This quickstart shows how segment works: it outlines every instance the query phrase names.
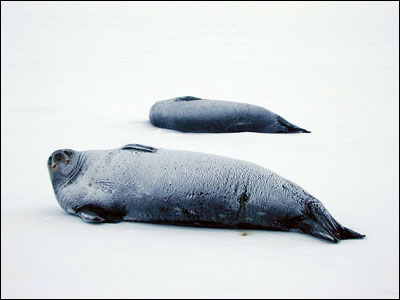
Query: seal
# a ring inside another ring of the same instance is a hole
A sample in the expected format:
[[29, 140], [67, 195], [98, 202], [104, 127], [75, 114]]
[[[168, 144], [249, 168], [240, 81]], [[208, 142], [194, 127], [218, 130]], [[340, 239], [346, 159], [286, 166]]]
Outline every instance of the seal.
[[157, 102], [151, 107], [149, 115], [150, 121], [154, 126], [164, 128], [176, 130], [183, 132], [212, 133], [245, 132], [278, 133], [298, 133], [302, 132], [307, 133], [311, 132], [291, 123], [280, 116], [262, 107], [245, 103], [215, 100], [210, 100], [189, 96], [185, 96]]
[[108, 150], [75, 151], [70, 149], [56, 150], [48, 159], [48, 169], [57, 201], [64, 210], [80, 217], [86, 222], [95, 223], [130, 221], [177, 225], [230, 228], [265, 229], [302, 232], [336, 243], [341, 239], [363, 238], [364, 236], [341, 225], [334, 219], [319, 201], [297, 185], [269, 170], [253, 163], [215, 155], [186, 151], [171, 150], [136, 144], [129, 144], [119, 148]]

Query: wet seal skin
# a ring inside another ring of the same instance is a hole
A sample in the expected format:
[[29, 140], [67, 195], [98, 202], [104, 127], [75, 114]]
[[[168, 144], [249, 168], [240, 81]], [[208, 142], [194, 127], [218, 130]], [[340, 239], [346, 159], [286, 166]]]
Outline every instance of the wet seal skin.
[[329, 214], [321, 202], [297, 185], [269, 170], [253, 163], [225, 157], [194, 152], [163, 149], [137, 144], [130, 144], [119, 148], [108, 150], [75, 151], [71, 149], [56, 150], [49, 158], [47, 164], [56, 198], [61, 207], [67, 212], [80, 217], [86, 222], [97, 223], [129, 221], [176, 225], [243, 229], [263, 229], [301, 232], [336, 243], [343, 239], [356, 239], [366, 237], [341, 225]]
[[282, 117], [262, 107], [245, 103], [216, 100], [210, 100], [189, 96], [185, 96], [157, 102], [151, 107], [149, 115], [150, 122], [155, 126], [184, 132], [213, 133], [246, 132], [275, 133], [309, 133], [310, 131], [299, 127], [289, 122]]

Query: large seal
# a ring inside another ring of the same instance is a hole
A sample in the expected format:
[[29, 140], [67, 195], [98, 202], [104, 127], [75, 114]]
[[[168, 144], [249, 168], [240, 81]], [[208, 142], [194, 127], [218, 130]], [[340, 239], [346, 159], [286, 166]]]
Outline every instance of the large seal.
[[270, 229], [302, 232], [337, 243], [341, 239], [361, 238], [365, 236], [342, 226], [334, 219], [320, 202], [300, 187], [269, 170], [258, 165], [240, 160], [213, 155], [193, 152], [162, 149], [136, 144], [129, 144], [117, 149], [107, 150], [76, 151], [68, 149], [57, 150], [48, 158], [48, 167], [56, 198], [61, 207], [69, 213], [79, 216], [85, 221], [94, 223], [128, 221], [197, 226], [235, 228]]
[[308, 133], [311, 132], [292, 124], [280, 116], [260, 106], [237, 102], [203, 99], [190, 96], [185, 96], [157, 102], [151, 107], [149, 117], [150, 121], [154, 126], [186, 132], [213, 133], [242, 132], [283, 133], [294, 133], [303, 132]]

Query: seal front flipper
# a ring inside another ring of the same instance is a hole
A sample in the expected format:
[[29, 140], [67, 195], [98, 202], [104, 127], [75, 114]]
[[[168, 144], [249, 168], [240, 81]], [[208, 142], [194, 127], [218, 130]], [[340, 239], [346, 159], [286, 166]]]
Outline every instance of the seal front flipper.
[[124, 216], [126, 216], [126, 210], [122, 208], [115, 205], [114, 206], [106, 207], [100, 205], [94, 204], [86, 204], [76, 210], [76, 214], [82, 218], [85, 222], [92, 223], [117, 223], [122, 221]]
[[104, 223], [105, 221], [105, 219], [99, 216], [94, 212], [90, 210], [86, 209], [82, 209], [84, 210], [79, 210], [77, 213], [78, 216], [82, 218], [82, 220], [83, 220], [88, 223]]
[[138, 144], [128, 144], [121, 147], [122, 150], [130, 150], [146, 152], [154, 153], [157, 152], [158, 149], [154, 148], [154, 147]]

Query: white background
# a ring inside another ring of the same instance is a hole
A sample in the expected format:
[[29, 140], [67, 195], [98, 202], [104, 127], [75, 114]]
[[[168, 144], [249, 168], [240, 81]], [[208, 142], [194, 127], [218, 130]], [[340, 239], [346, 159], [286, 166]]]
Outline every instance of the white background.
[[[399, 112], [399, 2], [316, 3], [109, 3], [1, 2], [1, 9], [1, 126], [1, 297], [125, 297], [129, 298], [214, 297], [338, 297], [399, 298], [399, 167]], [[303, 234], [265, 231], [248, 231], [209, 229], [129, 223], [90, 225], [64, 212], [57, 203], [51, 187], [46, 165], [48, 156], [56, 149], [67, 148], [78, 150], [115, 148], [127, 143], [137, 143], [166, 148], [198, 151], [239, 158], [260, 164], [295, 182], [320, 199], [340, 223], [367, 236], [365, 240], [349, 240], [333, 244]], [[238, 101], [261, 105], [281, 115], [298, 126], [311, 130], [311, 134], [271, 134], [249, 133], [217, 134], [186, 134], [153, 127], [148, 121], [149, 108], [156, 101], [184, 95], [213, 99]]]

